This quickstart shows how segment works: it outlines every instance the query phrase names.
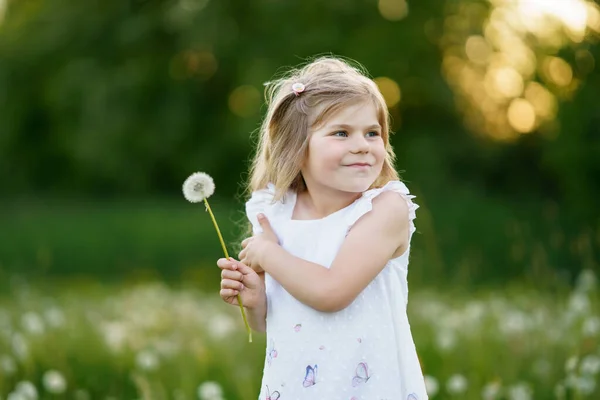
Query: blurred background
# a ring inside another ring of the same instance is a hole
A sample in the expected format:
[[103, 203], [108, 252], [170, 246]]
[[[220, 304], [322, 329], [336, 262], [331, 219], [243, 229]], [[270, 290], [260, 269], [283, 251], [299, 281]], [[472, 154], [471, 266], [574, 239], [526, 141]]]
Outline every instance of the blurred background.
[[248, 343], [238, 309], [219, 303], [217, 259], [223, 254], [205, 206], [185, 202], [180, 185], [192, 172], [205, 171], [215, 179], [216, 193], [209, 199], [231, 253], [236, 255], [245, 225], [243, 186], [261, 118], [265, 111], [262, 84], [284, 70], [329, 53], [353, 59], [364, 65], [380, 87], [392, 115], [397, 168], [419, 205], [409, 273], [411, 322], [431, 398], [505, 399], [600, 398], [600, 314], [597, 287], [600, 251], [600, 4], [590, 0], [407, 0], [327, 1], [106, 0], [101, 2], [0, 0], [0, 398], [153, 399], [256, 399], [264, 356], [264, 336], [256, 333], [254, 343]]

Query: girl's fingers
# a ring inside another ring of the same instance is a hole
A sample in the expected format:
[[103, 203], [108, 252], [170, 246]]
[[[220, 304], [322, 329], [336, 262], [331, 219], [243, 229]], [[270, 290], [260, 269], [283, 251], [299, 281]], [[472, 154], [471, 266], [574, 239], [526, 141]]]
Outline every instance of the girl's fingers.
[[217, 266], [218, 266], [222, 269], [234, 270], [238, 267], [235, 265], [235, 261], [234, 259], [230, 257], [229, 259], [225, 258], [220, 258], [217, 262]]
[[220, 292], [220, 296], [223, 298], [227, 298], [236, 296], [240, 293], [236, 290], [230, 289], [221, 289]]
[[223, 279], [230, 279], [240, 281], [244, 280], [243, 279], [243, 275], [241, 272], [232, 270], [224, 269], [223, 269], [221, 273], [222, 280]]
[[240, 281], [227, 279], [222, 279], [221, 282], [221, 288], [224, 289], [228, 289], [239, 290], [237, 291], [243, 290], [244, 286]]

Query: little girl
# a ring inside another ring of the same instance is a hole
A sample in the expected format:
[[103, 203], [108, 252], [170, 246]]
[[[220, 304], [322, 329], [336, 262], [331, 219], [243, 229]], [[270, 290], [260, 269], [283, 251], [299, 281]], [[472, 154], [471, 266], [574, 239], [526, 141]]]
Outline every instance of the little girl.
[[246, 211], [255, 235], [244, 240], [239, 259], [219, 259], [217, 265], [223, 269], [220, 296], [229, 304], [237, 304], [236, 295], [240, 294], [253, 329], [266, 333], [267, 345], [260, 400], [338, 400], [427, 400], [423, 376], [407, 320], [407, 271], [411, 237], [415, 229], [413, 222], [417, 206], [394, 169], [395, 156], [389, 141], [389, 114], [384, 100], [375, 83], [357, 69], [336, 58], [325, 56], [267, 85], [268, 112], [261, 128], [257, 152], [251, 169], [249, 189], [253, 192], [246, 204]]

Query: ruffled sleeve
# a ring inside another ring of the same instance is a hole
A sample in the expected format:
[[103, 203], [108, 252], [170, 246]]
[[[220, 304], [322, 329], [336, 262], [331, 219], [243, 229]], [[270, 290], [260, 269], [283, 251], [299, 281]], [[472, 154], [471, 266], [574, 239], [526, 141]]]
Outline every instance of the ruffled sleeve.
[[408, 206], [408, 215], [410, 223], [410, 232], [411, 236], [415, 229], [413, 220], [416, 218], [416, 210], [420, 207], [411, 200], [417, 196], [411, 195], [404, 183], [397, 180], [389, 182], [382, 187], [369, 190], [363, 193], [362, 197], [358, 199], [354, 206], [348, 213], [346, 217], [346, 221], [348, 225], [348, 230], [363, 215], [372, 210], [372, 200], [381, 193], [385, 191], [393, 191], [402, 195]]
[[274, 194], [275, 196], [275, 186], [271, 183], [269, 183], [266, 189], [263, 189], [253, 192], [250, 199], [246, 203], [246, 214], [253, 227], [253, 234], [261, 233], [262, 229], [258, 221], [257, 216], [260, 213], [264, 213], [270, 221], [273, 217], [272, 213]]

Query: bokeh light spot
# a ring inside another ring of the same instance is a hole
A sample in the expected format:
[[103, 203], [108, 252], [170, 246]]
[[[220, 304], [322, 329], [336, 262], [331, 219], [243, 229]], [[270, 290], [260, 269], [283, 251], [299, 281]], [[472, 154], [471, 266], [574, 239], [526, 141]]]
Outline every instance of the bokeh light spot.
[[587, 26], [591, 29], [597, 32], [600, 32], [600, 9], [598, 5], [591, 3], [587, 3]]
[[542, 85], [537, 82], [529, 82], [523, 96], [531, 103], [535, 111], [536, 115], [549, 120], [555, 117], [557, 110], [557, 101], [554, 95], [550, 92]]
[[399, 85], [393, 80], [387, 77], [379, 77], [374, 79], [387, 104], [388, 108], [390, 108], [398, 104], [401, 98], [401, 91]]
[[228, 103], [231, 112], [240, 117], [249, 117], [259, 112], [261, 95], [259, 91], [253, 86], [247, 85], [243, 85], [238, 87], [230, 94]]
[[523, 78], [516, 70], [510, 67], [501, 67], [503, 68], [492, 69], [488, 71], [491, 85], [488, 85], [488, 91], [490, 90], [494, 91], [504, 97], [509, 98], [520, 96], [523, 90]]
[[535, 110], [529, 101], [521, 98], [513, 100], [508, 108], [507, 115], [508, 121], [513, 129], [518, 132], [523, 133], [531, 132], [535, 127], [536, 119]]
[[489, 58], [491, 51], [488, 43], [484, 37], [477, 35], [473, 35], [468, 38], [465, 45], [465, 51], [468, 58], [472, 61], [478, 64], [485, 64]]
[[566, 61], [558, 57], [548, 57], [544, 62], [544, 71], [549, 79], [554, 83], [559, 86], [567, 86], [571, 83], [573, 76], [572, 68]]
[[379, 0], [378, 5], [379, 11], [383, 18], [392, 21], [397, 21], [401, 20], [407, 16], [409, 11], [408, 7], [408, 3], [404, 0]]

